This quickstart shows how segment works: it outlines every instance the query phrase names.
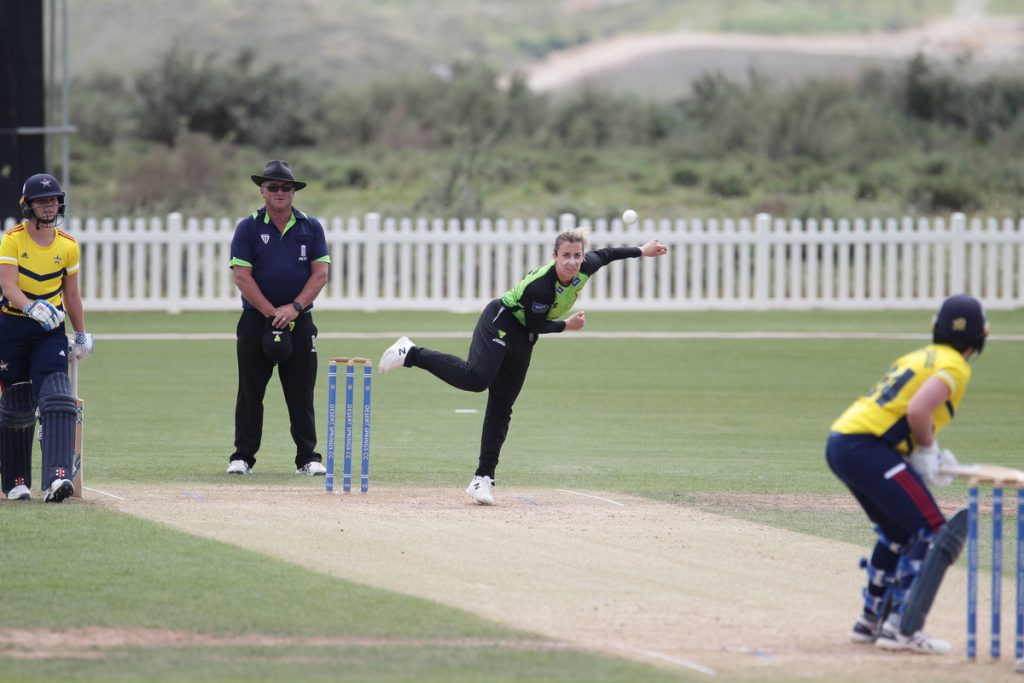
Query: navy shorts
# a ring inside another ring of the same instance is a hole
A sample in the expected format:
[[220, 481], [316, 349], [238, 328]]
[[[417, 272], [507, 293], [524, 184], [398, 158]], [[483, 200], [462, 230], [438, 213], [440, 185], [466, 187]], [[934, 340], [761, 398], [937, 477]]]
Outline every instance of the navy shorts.
[[901, 544], [908, 543], [921, 529], [933, 532], [944, 524], [945, 519], [937, 503], [921, 478], [911, 467], [897, 449], [872, 435], [831, 433], [827, 442], [826, 457], [829, 466], [855, 497], [868, 516], [890, 540]]
[[38, 399], [38, 390], [46, 376], [59, 372], [67, 373], [68, 364], [68, 341], [63, 322], [56, 330], [46, 331], [32, 318], [0, 314], [0, 387], [5, 387], [19, 382], [33, 381], [33, 395]]

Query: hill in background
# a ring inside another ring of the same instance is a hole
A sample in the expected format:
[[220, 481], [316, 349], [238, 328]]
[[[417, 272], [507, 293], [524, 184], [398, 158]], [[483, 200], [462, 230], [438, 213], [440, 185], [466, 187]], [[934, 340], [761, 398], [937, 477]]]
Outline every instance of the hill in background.
[[232, 54], [251, 46], [265, 63], [289, 65], [291, 73], [326, 84], [358, 85], [428, 72], [442, 73], [454, 62], [482, 60], [502, 70], [526, 72], [534, 89], [555, 91], [584, 84], [664, 98], [681, 93], [692, 78], [711, 70], [739, 76], [752, 69], [786, 80], [809, 75], [838, 75], [904, 58], [919, 50], [947, 56], [967, 56], [982, 66], [1012, 63], [1024, 52], [1024, 37], [1017, 19], [1024, 11], [1021, 0], [917, 0], [903, 3], [880, 0], [787, 1], [751, 0], [714, 4], [697, 0], [381, 0], [315, 0], [226, 2], [219, 0], [179, 0], [173, 3], [140, 3], [133, 0], [92, 0], [69, 3], [73, 73], [85, 77], [101, 71], [128, 73], [150, 65], [174, 44], [199, 53]]

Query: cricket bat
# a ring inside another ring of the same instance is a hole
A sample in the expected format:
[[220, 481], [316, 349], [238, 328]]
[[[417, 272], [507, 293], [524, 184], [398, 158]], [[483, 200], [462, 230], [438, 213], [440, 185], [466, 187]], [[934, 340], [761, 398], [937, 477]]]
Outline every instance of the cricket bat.
[[75, 420], [72, 482], [74, 487], [73, 497], [83, 498], [83, 455], [84, 401], [79, 397], [78, 382], [78, 368], [79, 362], [73, 353], [69, 353], [69, 375], [74, 397], [75, 413]]
[[1017, 469], [998, 465], [980, 464], [965, 464], [967, 465], [945, 466], [940, 468], [941, 473], [950, 474], [974, 482], [984, 482], [999, 485], [1024, 486], [1024, 471]]

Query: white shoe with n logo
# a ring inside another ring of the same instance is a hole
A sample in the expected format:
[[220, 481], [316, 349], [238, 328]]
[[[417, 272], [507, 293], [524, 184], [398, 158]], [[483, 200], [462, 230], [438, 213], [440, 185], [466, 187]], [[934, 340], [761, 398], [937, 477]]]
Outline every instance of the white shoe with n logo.
[[466, 493], [472, 497], [476, 502], [482, 505], [494, 505], [493, 487], [494, 485], [492, 478], [488, 476], [475, 476], [467, 488]]
[[383, 373], [404, 366], [405, 360], [410, 350], [414, 347], [414, 343], [406, 336], [403, 336], [387, 349], [382, 356], [378, 367], [380, 372]]

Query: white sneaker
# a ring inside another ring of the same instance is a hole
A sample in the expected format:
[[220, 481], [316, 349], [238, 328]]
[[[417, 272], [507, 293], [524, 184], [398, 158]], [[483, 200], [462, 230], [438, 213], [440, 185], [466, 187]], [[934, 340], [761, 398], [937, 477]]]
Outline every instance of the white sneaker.
[[10, 500], [29, 500], [31, 497], [31, 491], [26, 485], [15, 485], [7, 494], [7, 498]]
[[408, 352], [415, 345], [408, 337], [403, 336], [387, 349], [382, 356], [378, 366], [379, 372], [383, 373], [403, 366]]
[[251, 469], [246, 461], [238, 459], [240, 460], [231, 460], [227, 468], [226, 473], [231, 474], [239, 474], [243, 475], [247, 474], [251, 474]]
[[315, 461], [311, 461], [296, 470], [296, 474], [302, 474], [312, 476], [321, 476], [326, 474], [326, 468], [319, 462]]
[[883, 626], [874, 645], [881, 649], [896, 652], [910, 652], [920, 654], [945, 654], [951, 651], [951, 644], [946, 641], [931, 637], [920, 630], [909, 636], [905, 636], [898, 630], [898, 622], [888, 619]]
[[490, 476], [475, 476], [467, 488], [466, 493], [472, 497], [476, 502], [482, 505], [494, 505], [494, 499], [492, 489], [494, 485]]
[[55, 479], [45, 493], [44, 498], [44, 502], [59, 503], [74, 494], [74, 487], [71, 481], [66, 479]]

